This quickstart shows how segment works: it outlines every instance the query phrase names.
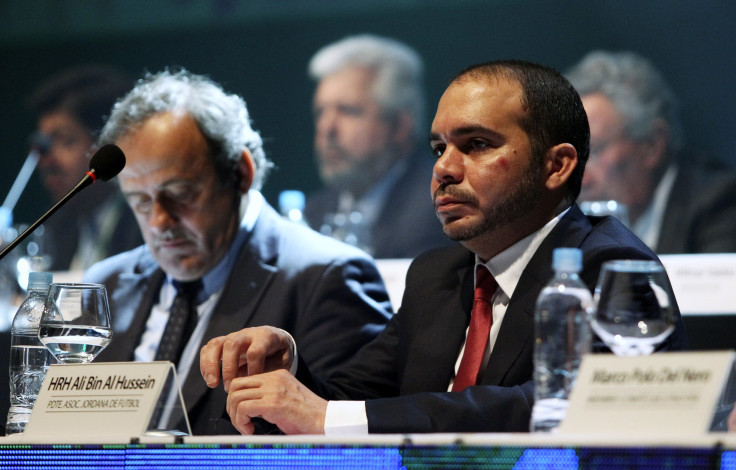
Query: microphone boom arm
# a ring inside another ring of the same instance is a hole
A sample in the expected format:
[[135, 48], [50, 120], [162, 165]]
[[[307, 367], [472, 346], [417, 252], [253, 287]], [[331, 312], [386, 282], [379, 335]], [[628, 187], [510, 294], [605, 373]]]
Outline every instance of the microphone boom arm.
[[68, 201], [75, 194], [91, 184], [95, 181], [94, 170], [90, 170], [81, 181], [60, 200], [35, 222], [31, 225], [17, 237], [0, 252], [0, 261], [11, 251], [41, 225], [46, 220]]
[[74, 195], [100, 178], [105, 182], [117, 175], [125, 167], [125, 156], [121, 149], [113, 144], [108, 144], [103, 146], [91, 157], [89, 167], [90, 169], [75, 187], [42, 216], [0, 252], [0, 261], [2, 259], [40, 225], [53, 214]]

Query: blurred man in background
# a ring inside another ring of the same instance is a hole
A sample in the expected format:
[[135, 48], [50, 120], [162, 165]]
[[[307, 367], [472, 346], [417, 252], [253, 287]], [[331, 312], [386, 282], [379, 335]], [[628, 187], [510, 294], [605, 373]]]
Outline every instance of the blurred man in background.
[[[106, 65], [83, 65], [63, 70], [45, 80], [29, 97], [28, 105], [38, 118], [37, 130], [33, 138], [33, 145], [37, 146], [40, 156], [37, 166], [43, 184], [54, 204], [80, 181], [89, 168], [89, 159], [96, 150], [95, 140], [114, 102], [132, 87], [133, 81], [120, 71]], [[133, 216], [115, 183], [94, 184], [86, 189], [84, 195], [73, 198], [46, 222], [44, 242], [51, 258], [51, 264], [43, 269], [58, 270], [83, 270], [95, 262], [139, 245], [142, 241]]]
[[736, 252], [736, 173], [730, 168], [698, 159], [697, 155], [683, 151], [683, 134], [676, 99], [669, 85], [649, 61], [631, 52], [614, 53], [594, 50], [566, 74], [581, 96], [591, 127], [591, 155], [586, 169], [580, 201], [614, 200], [627, 207], [632, 230], [659, 254], [676, 253]]
[[377, 258], [411, 258], [428, 249], [449, 243], [436, 222], [427, 185], [431, 179], [433, 161], [424, 150], [424, 113], [423, 64], [417, 53], [407, 46], [395, 40], [369, 35], [360, 35], [346, 38], [323, 48], [311, 59], [308, 74], [318, 82], [313, 102], [315, 126], [314, 146], [320, 176], [326, 188], [308, 198], [305, 213], [307, 220], [313, 228], [361, 247]]

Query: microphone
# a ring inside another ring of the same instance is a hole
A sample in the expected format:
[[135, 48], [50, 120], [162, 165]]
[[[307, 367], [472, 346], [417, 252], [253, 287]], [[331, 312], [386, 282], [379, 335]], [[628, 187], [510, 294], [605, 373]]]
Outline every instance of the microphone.
[[40, 225], [53, 214], [73, 196], [86, 187], [90, 185], [99, 179], [106, 181], [117, 175], [125, 167], [125, 156], [121, 149], [113, 144], [108, 144], [101, 147], [92, 157], [89, 164], [90, 169], [75, 187], [70, 191], [57, 203], [0, 252], [0, 260], [1, 260]]

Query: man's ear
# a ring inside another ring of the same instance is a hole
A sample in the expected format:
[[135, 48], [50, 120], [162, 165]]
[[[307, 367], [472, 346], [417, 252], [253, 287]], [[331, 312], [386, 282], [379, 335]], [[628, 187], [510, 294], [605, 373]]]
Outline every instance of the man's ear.
[[566, 184], [577, 165], [578, 161], [577, 151], [573, 145], [567, 143], [563, 143], [555, 146], [548, 150], [545, 161], [546, 177], [546, 187], [551, 191], [558, 190]]
[[255, 170], [255, 164], [252, 155], [249, 150], [245, 149], [242, 153], [242, 157], [238, 163], [237, 168], [240, 178], [238, 189], [243, 195], [248, 192], [253, 182]]

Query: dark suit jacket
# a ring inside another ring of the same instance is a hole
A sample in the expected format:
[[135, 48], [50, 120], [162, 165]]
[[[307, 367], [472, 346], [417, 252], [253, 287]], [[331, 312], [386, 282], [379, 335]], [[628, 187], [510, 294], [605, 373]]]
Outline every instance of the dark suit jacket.
[[[604, 261], [614, 259], [656, 259], [656, 255], [617, 220], [610, 217], [587, 219], [575, 204], [542, 243], [524, 271], [512, 296], [487, 367], [482, 375], [482, 385], [470, 387], [459, 393], [446, 392], [465, 336], [472, 306], [474, 254], [461, 246], [431, 251], [416, 258], [409, 269], [401, 308], [378, 338], [361, 350], [354, 360], [333, 376], [328, 384], [315, 380], [300, 365], [297, 377], [326, 398], [365, 400], [370, 433], [463, 432], [507, 432], [528, 431], [533, 395], [534, 305], [540, 290], [553, 277], [552, 254], [555, 247], [579, 247], [583, 252], [583, 270], [580, 276], [592, 290], [597, 280], [599, 268]], [[684, 328], [677, 312], [678, 324], [666, 347], [681, 349], [685, 346]]]
[[661, 254], [680, 253], [736, 253], [736, 173], [733, 169], [722, 166], [708, 166], [682, 163], [680, 167], [667, 203], [656, 251]]
[[[371, 228], [371, 238], [373, 246], [372, 254], [376, 259], [399, 258], [412, 258], [429, 249], [453, 244], [443, 233], [441, 226], [435, 214], [431, 196], [430, 186], [434, 161], [422, 153], [409, 157], [405, 170], [390, 189], [376, 222]], [[319, 230], [327, 214], [336, 212], [339, 192], [330, 188], [325, 189], [309, 197], [305, 209], [305, 217], [315, 230]]]
[[[385, 288], [372, 259], [361, 251], [284, 220], [265, 203], [253, 230], [243, 247], [215, 306], [202, 345], [214, 337], [227, 334], [250, 326], [271, 325], [285, 329], [293, 335], [299, 346], [298, 352], [318, 375], [325, 376], [351, 358], [361, 346], [373, 339], [383, 328], [389, 316], [390, 308]], [[131, 361], [165, 276], [152, 257], [146, 246], [141, 247], [99, 263], [88, 270], [84, 280], [106, 284], [109, 296], [114, 335], [111, 344], [102, 352], [97, 361]], [[221, 433], [224, 422], [215, 420], [225, 416], [226, 395], [221, 385], [216, 389], [208, 389], [195, 362], [182, 388], [183, 395], [194, 434]]]

